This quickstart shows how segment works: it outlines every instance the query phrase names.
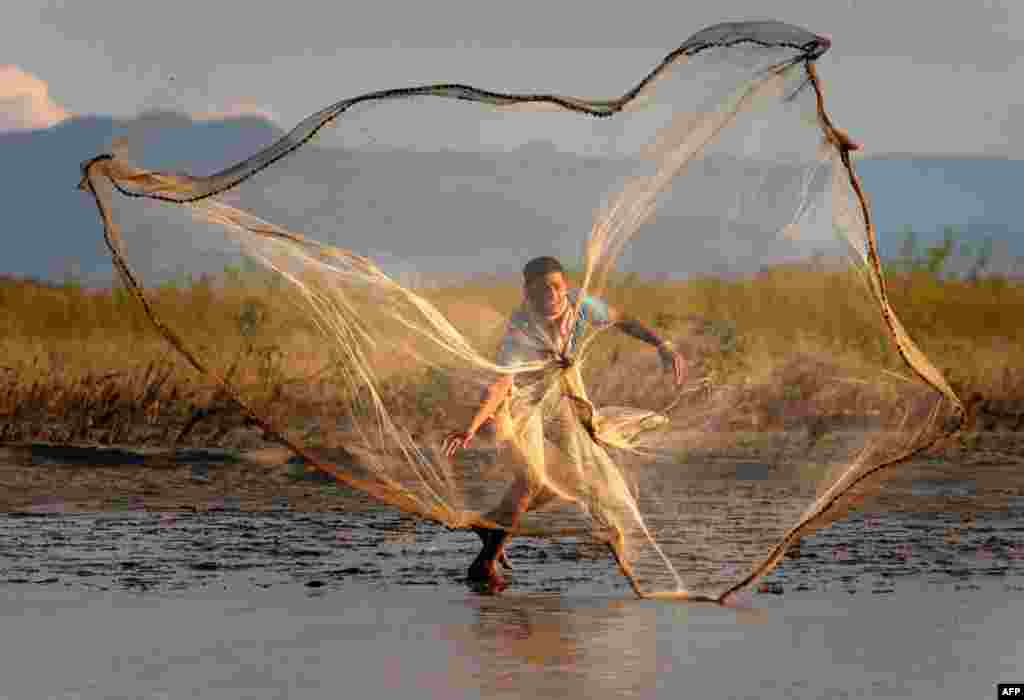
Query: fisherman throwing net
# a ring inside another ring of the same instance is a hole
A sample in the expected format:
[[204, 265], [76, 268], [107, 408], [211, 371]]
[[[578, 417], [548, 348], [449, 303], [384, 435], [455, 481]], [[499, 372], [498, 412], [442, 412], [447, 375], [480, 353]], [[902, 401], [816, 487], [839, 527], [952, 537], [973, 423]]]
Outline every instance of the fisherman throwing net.
[[[488, 588], [501, 590], [506, 584], [497, 571], [498, 560], [508, 563], [504, 552], [509, 530], [515, 530], [523, 512], [540, 508], [559, 497], [574, 500], [573, 494], [581, 492], [580, 485], [560, 493], [557, 482], [547, 485], [548, 475], [580, 464], [583, 451], [577, 441], [584, 437], [568, 426], [582, 419], [576, 415], [577, 405], [590, 406], [584, 395], [556, 394], [551, 399], [557, 406], [534, 411], [511, 398], [517, 375], [509, 374], [501, 377], [485, 390], [484, 399], [466, 431], [451, 434], [445, 441], [445, 454], [451, 458], [458, 448], [467, 448], [482, 425], [497, 416], [499, 436], [513, 435], [517, 427], [513, 415], [522, 415], [517, 428], [524, 432], [521, 438], [511, 440], [512, 445], [549, 445], [553, 460], [542, 453], [532, 460], [529, 454], [517, 454], [522, 469], [496, 509], [484, 517], [508, 529], [476, 529], [483, 542], [483, 549], [469, 569], [468, 580], [485, 584]], [[545, 256], [533, 259], [524, 266], [524, 302], [510, 319], [498, 353], [497, 364], [507, 367], [554, 358], [571, 371], [577, 342], [583, 337], [588, 325], [603, 326], [613, 325], [623, 332], [655, 347], [677, 386], [682, 386], [686, 372], [686, 361], [675, 348], [638, 320], [624, 316], [619, 310], [596, 297], [581, 295], [581, 290], [569, 288], [564, 268], [557, 259]], [[631, 417], [634, 425], [644, 421], [652, 428], [666, 421], [664, 417], [653, 414]], [[519, 377], [522, 391], [530, 392], [529, 376], [525, 373]], [[546, 432], [543, 417], [546, 413], [554, 416]], [[572, 384], [584, 389], [577, 373]], [[576, 476], [581, 482], [586, 477], [580, 469]], [[590, 420], [590, 413], [585, 411], [583, 420]]]
[[[715, 24], [691, 36], [618, 97], [591, 100], [554, 87], [516, 92], [452, 83], [387, 88], [330, 104], [239, 163], [224, 163], [211, 175], [182, 174], [210, 161], [209, 140], [163, 152], [160, 132], [128, 134], [117, 149], [84, 163], [82, 186], [94, 196], [117, 272], [167, 342], [250, 419], [315, 467], [397, 509], [456, 528], [477, 530], [485, 544], [469, 576], [500, 589], [496, 564], [510, 535], [569, 537], [608, 545], [637, 594], [723, 597], [762, 576], [815, 520], [834, 512], [852, 487], [870, 478], [877, 485], [900, 464], [958, 428], [963, 409], [943, 377], [907, 335], [888, 301], [869, 211], [850, 155], [858, 146], [831, 122], [816, 64], [831, 42], [804, 29], [775, 21]], [[199, 291], [262, 320], [229, 330], [206, 312], [183, 315], [162, 282], [183, 272], [206, 279]], [[523, 299], [523, 251], [552, 254], [527, 263]], [[493, 416], [496, 441], [476, 433]]]

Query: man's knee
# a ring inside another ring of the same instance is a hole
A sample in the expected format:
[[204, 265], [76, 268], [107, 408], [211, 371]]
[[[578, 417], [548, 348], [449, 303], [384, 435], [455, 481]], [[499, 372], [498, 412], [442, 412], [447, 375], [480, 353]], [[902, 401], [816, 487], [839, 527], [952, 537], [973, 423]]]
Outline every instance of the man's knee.
[[549, 487], [543, 484], [541, 484], [530, 490], [532, 491], [526, 511], [535, 510], [543, 506], [557, 498], [557, 493]]

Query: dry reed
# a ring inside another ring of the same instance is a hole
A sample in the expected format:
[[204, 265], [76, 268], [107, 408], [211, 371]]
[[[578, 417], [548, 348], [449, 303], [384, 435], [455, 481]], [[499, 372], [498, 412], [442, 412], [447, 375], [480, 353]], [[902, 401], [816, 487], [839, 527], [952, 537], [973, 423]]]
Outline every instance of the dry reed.
[[[94, 290], [9, 278], [0, 280], [0, 441], [97, 442], [103, 444], [168, 444], [176, 442], [246, 446], [263, 438], [236, 413], [219, 391], [196, 374], [157, 335], [133, 300], [122, 290]], [[677, 339], [700, 371], [724, 380], [773, 375], [760, 385], [775, 387], [777, 396], [759, 396], [750, 410], [770, 417], [772, 407], [787, 396], [810, 392], [837, 367], [900, 370], [867, 293], [851, 273], [780, 266], [748, 278], [649, 282], [626, 276], [614, 280], [605, 293], [609, 301]], [[158, 314], [181, 333], [207, 361], [244, 390], [264, 414], [306, 433], [330, 433], [344, 425], [349, 393], [337, 359], [306, 317], [277, 288], [241, 283], [226, 286], [206, 277], [186, 287], [167, 286], [149, 291]], [[971, 282], [941, 279], [926, 273], [906, 273], [889, 278], [892, 301], [911, 335], [945, 373], [959, 394], [1016, 417], [1024, 392], [1024, 283], [995, 277]], [[490, 350], [500, 336], [503, 318], [517, 305], [521, 294], [516, 282], [486, 281], [425, 292], [479, 347]], [[442, 410], [451, 389], [436, 375], [404, 376], [397, 366], [384, 382], [384, 394], [399, 407], [396, 413], [424, 431], [463, 419]], [[623, 394], [628, 372], [613, 370], [635, 341], [612, 336], [595, 351], [591, 370], [605, 374], [606, 392]], [[838, 393], [835, 402], [857, 402], [857, 396]]]

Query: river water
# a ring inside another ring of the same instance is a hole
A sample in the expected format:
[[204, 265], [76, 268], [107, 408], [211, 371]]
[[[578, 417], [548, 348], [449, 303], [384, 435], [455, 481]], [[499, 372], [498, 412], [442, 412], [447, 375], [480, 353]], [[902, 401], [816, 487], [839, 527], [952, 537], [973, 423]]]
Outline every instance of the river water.
[[467, 589], [461, 578], [478, 545], [475, 537], [371, 507], [351, 512], [295, 512], [282, 502], [274, 511], [243, 512], [229, 499], [201, 512], [155, 512], [133, 508], [101, 513], [64, 512], [58, 502], [0, 516], [0, 698], [7, 700], [121, 698], [426, 698], [571, 697], [712, 698], [995, 697], [995, 683], [1024, 680], [1024, 519], [1017, 507], [965, 517], [956, 512], [855, 514], [812, 535], [764, 581], [730, 607], [694, 603], [636, 600], [609, 556], [570, 540], [517, 539], [509, 546], [511, 588], [500, 596], [481, 596]]

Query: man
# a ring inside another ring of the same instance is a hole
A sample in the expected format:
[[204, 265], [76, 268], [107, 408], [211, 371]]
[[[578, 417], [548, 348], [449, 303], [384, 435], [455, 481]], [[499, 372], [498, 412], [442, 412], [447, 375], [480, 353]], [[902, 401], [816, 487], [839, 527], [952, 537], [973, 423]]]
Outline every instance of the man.
[[[498, 365], [511, 366], [526, 362], [559, 358], [566, 363], [570, 362], [577, 343], [591, 323], [596, 326], [612, 324], [621, 331], [657, 348], [665, 368], [672, 372], [677, 385], [681, 385], [686, 375], [686, 361], [674, 348], [639, 321], [625, 315], [598, 298], [585, 296], [580, 304], [578, 313], [573, 313], [581, 290], [570, 289], [562, 265], [553, 257], [540, 257], [530, 260], [524, 267], [524, 303], [511, 317], [496, 360]], [[522, 514], [546, 504], [558, 496], [550, 487], [533, 483], [529, 470], [518, 475], [500, 505], [485, 517], [515, 529]], [[500, 591], [506, 585], [496, 569], [499, 560], [507, 565], [504, 550], [508, 531], [476, 529], [483, 542], [483, 548], [469, 569], [468, 581], [480, 584], [493, 591]], [[467, 448], [481, 426], [493, 416], [509, 395], [514, 383], [514, 375], [504, 375], [487, 388], [480, 406], [466, 431], [451, 433], [445, 440], [445, 454], [451, 458], [459, 448]], [[559, 420], [578, 420], [566, 400], [552, 411]], [[534, 431], [533, 444], [543, 444], [544, 436], [540, 418], [536, 417], [525, 429]], [[572, 442], [578, 431], [562, 430], [563, 441]], [[579, 456], [579, 450], [570, 445], [559, 445], [568, 453]]]

